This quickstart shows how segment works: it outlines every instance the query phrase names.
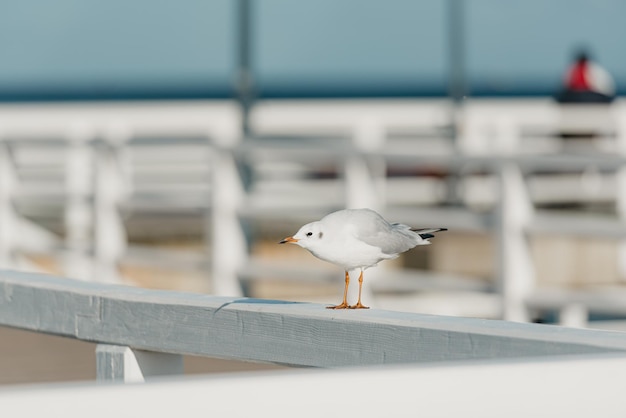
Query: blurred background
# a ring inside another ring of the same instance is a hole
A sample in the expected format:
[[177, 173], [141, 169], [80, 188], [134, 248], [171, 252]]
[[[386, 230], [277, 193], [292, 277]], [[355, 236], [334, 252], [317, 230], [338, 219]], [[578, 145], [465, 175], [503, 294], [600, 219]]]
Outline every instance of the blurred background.
[[[389, 3], [351, 0], [314, 2], [265, 0], [247, 2], [186, 0], [178, 2], [118, 1], [101, 2], [60, 0], [52, 4], [35, 0], [4, 0], [2, 4], [0, 90], [4, 101], [16, 100], [233, 98], [237, 92], [238, 70], [243, 63], [251, 69], [257, 98], [416, 97], [447, 97], [452, 75], [463, 80], [466, 95], [476, 96], [552, 96], [574, 54], [583, 45], [615, 76], [619, 88], [624, 88], [626, 64], [619, 41], [626, 35], [621, 19], [625, 6], [619, 0], [558, 0], [548, 3], [532, 0], [520, 4], [511, 1], [471, 0], [422, 1], [394, 0]], [[242, 16], [242, 6], [249, 11]]]
[[[49, 273], [86, 280], [241, 297], [271, 298], [334, 304], [340, 301], [344, 273], [295, 246], [277, 246], [278, 241], [333, 210], [349, 207], [372, 207], [391, 220], [419, 227], [448, 227], [431, 244], [366, 272], [364, 303], [372, 308], [623, 329], [626, 271], [626, 107], [621, 96], [626, 92], [625, 3], [618, 0], [495, 1], [491, 0], [354, 0], [282, 1], [276, 0], [84, 1], [2, 0], [0, 10], [0, 267]], [[0, 340], [3, 352], [26, 353], [7, 342], [35, 337], [13, 332]], [[7, 355], [7, 368], [16, 361]]]

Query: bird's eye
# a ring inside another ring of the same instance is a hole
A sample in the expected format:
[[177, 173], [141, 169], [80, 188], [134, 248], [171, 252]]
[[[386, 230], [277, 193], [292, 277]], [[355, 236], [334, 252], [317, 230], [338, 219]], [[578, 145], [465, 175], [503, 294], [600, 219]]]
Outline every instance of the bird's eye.
[[306, 235], [308, 237], [310, 237], [314, 234], [312, 232], [308, 232]]

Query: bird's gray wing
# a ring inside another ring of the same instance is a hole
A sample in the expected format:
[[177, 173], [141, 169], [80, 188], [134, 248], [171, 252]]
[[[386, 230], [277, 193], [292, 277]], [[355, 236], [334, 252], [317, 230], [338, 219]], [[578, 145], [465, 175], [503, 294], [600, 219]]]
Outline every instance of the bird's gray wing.
[[380, 248], [383, 253], [393, 255], [404, 252], [416, 246], [420, 240], [419, 236], [412, 232], [408, 226], [400, 224], [390, 224], [381, 217], [371, 218], [368, 223], [362, 225], [358, 230], [356, 236], [358, 239], [370, 245]]

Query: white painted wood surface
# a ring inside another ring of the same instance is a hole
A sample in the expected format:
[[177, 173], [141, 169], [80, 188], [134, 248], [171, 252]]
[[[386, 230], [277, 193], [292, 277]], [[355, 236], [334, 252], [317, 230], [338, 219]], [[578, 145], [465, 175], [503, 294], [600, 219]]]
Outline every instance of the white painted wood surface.
[[184, 370], [183, 367], [183, 356], [179, 354], [172, 354], [139, 350], [134, 350], [128, 347], [104, 344], [99, 344], [96, 349], [96, 373], [98, 381], [109, 382], [138, 383], [144, 382], [149, 379], [171, 375], [182, 375]]
[[358, 368], [335, 370], [305, 370], [267, 374], [216, 376], [211, 378], [169, 379], [138, 385], [112, 385], [74, 384], [33, 388], [23, 387], [0, 390], [1, 410], [8, 416], [48, 416], [108, 418], [112, 416], [189, 417], [205, 417], [209, 415], [240, 417], [267, 415], [274, 417], [294, 417], [346, 416], [377, 417], [392, 415], [396, 417], [439, 417], [524, 418], [536, 416], [578, 418], [600, 416], [608, 418], [626, 416], [626, 406], [623, 401], [623, 373], [626, 369], [626, 359], [622, 356], [587, 357], [486, 362], [421, 366]]
[[337, 311], [325, 309], [324, 305], [273, 300], [217, 297], [197, 294], [150, 290], [80, 281], [35, 274], [0, 271], [0, 325], [8, 326], [140, 350], [315, 367], [333, 367], [428, 362], [626, 352], [626, 333], [572, 329], [551, 326], [500, 321], [436, 316], [376, 310], [362, 311]]

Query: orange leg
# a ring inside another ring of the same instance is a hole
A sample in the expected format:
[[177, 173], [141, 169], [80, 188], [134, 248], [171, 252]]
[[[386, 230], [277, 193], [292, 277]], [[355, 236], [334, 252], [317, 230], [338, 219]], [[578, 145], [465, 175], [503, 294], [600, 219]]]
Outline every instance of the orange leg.
[[328, 306], [327, 309], [344, 309], [349, 308], [349, 306], [347, 302], [347, 295], [350, 277], [348, 271], [346, 271], [345, 274], [345, 287], [344, 291], [343, 300], [341, 304], [333, 306]]
[[349, 306], [350, 309], [369, 309], [369, 307], [365, 306], [361, 303], [361, 297], [363, 278], [363, 271], [362, 269], [358, 280], [359, 282], [359, 286], [358, 299], [357, 304]]

